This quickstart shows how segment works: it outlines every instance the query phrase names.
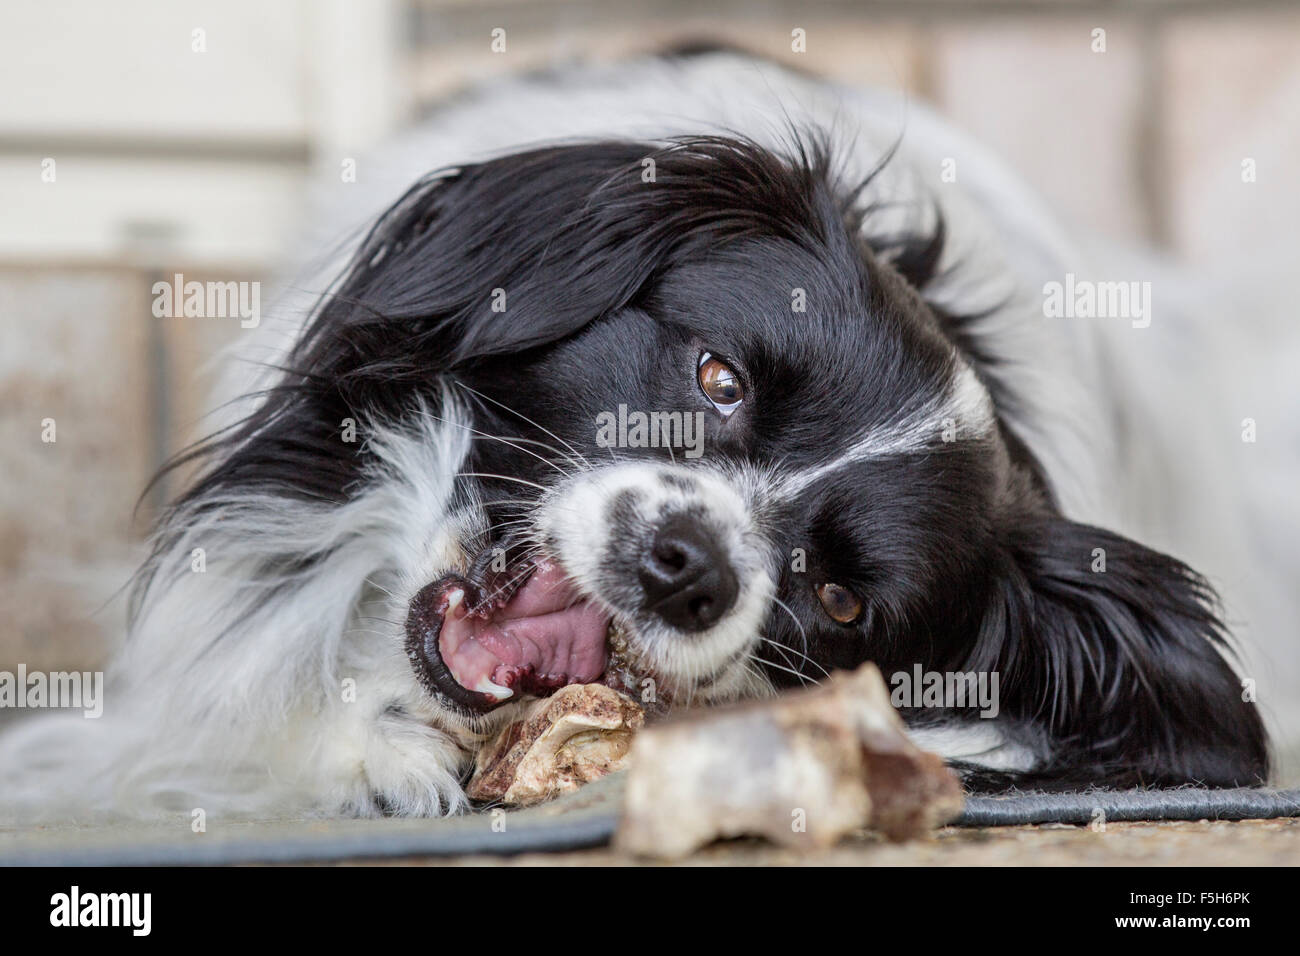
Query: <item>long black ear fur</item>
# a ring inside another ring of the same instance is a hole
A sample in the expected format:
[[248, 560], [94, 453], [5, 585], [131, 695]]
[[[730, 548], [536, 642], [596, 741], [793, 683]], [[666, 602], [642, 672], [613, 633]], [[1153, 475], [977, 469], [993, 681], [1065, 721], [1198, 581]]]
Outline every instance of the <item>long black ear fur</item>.
[[1226, 638], [1209, 584], [1184, 563], [1115, 534], [1049, 514], [1021, 521], [1006, 534], [1006, 558], [969, 667], [1000, 673], [1002, 713], [1046, 731], [1047, 762], [1032, 779], [1020, 779], [1018, 784], [1059, 787], [1205, 784], [1211, 786], [1257, 785], [1268, 777], [1267, 734], [1256, 706], [1225, 658]]
[[808, 225], [834, 222], [846, 215], [828, 183], [826, 148], [791, 143], [796, 155], [788, 160], [740, 139], [708, 137], [659, 145], [631, 142], [596, 142], [542, 148], [429, 175], [380, 216], [332, 291], [323, 297], [290, 355], [283, 375], [250, 417], [177, 459], [175, 465], [203, 457], [216, 463], [191, 490], [191, 499], [255, 481], [269, 493], [337, 501], [344, 499], [357, 476], [362, 443], [346, 445], [337, 441], [338, 424], [344, 420], [399, 420], [417, 396], [438, 405], [439, 377], [476, 360], [521, 353], [560, 340], [614, 310], [634, 306], [653, 280], [682, 257], [748, 235], [777, 235], [810, 245], [850, 241], [844, 229], [810, 237]]

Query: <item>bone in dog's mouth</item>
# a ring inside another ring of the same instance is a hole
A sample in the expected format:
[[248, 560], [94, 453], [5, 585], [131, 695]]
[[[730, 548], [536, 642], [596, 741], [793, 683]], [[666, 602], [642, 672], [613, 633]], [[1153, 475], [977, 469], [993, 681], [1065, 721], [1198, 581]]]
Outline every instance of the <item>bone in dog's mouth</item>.
[[569, 684], [602, 682], [621, 690], [636, 684], [625, 663], [623, 628], [609, 612], [577, 590], [558, 561], [544, 558], [493, 576], [483, 585], [457, 573], [448, 573], [422, 588], [411, 601], [406, 624], [408, 658], [425, 689], [449, 705], [478, 716], [521, 697], [544, 697]]

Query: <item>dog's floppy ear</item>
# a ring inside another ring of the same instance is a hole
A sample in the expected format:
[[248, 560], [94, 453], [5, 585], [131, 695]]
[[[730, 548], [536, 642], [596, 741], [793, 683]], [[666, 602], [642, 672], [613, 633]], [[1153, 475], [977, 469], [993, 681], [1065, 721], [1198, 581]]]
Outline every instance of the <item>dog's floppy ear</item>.
[[264, 493], [340, 501], [357, 486], [365, 443], [338, 440], [345, 423], [400, 421], [418, 401], [437, 409], [446, 375], [478, 360], [522, 353], [560, 340], [605, 315], [633, 305], [673, 263], [720, 242], [748, 235], [781, 236], [795, 242], [825, 242], [826, 236], [808, 234], [841, 212], [829, 185], [825, 152], [818, 148], [787, 159], [738, 138], [704, 137], [656, 145], [626, 141], [579, 143], [530, 150], [432, 174], [414, 186], [378, 219], [339, 278], [308, 319], [302, 333], [250, 415], [176, 459], [171, 467], [206, 456], [214, 465], [189, 492], [191, 500], [256, 484]]
[[1266, 735], [1257, 708], [1224, 657], [1226, 634], [1214, 610], [1215, 598], [1207, 582], [1184, 563], [1118, 535], [1049, 514], [1020, 517], [1003, 535], [1003, 560], [971, 666], [1000, 673], [1002, 712], [1046, 729], [1053, 755], [1042, 776], [1059, 784], [1164, 785], [1199, 783], [1215, 786], [1254, 785], [1266, 779], [1268, 768]]
[[185, 496], [191, 502], [256, 486], [260, 493], [341, 502], [357, 484], [366, 442], [339, 439], [346, 424], [400, 421], [419, 400], [437, 407], [440, 375], [478, 357], [514, 353], [563, 338], [606, 312], [622, 307], [661, 263], [665, 236], [644, 227], [658, 193], [641, 181], [642, 158], [655, 153], [657, 147], [624, 141], [545, 148], [435, 173], [417, 183], [376, 221], [339, 277], [313, 311], [289, 355], [277, 365], [278, 375], [248, 416], [180, 455], [169, 468], [205, 457], [211, 465]]
[[654, 146], [626, 142], [550, 147], [438, 172], [418, 182], [377, 220], [329, 291], [320, 300], [270, 386], [249, 416], [178, 457], [172, 466], [205, 456], [214, 464], [190, 490], [191, 500], [255, 483], [261, 492], [342, 501], [358, 481], [365, 441], [339, 441], [345, 423], [399, 422], [418, 401], [438, 408], [441, 376], [466, 362], [492, 355], [512, 354], [561, 339], [599, 316], [625, 305], [662, 261], [662, 237], [643, 227], [656, 193], [640, 180], [641, 158], [656, 152]]
[[303, 371], [362, 382], [375, 375], [387, 382], [421, 380], [477, 357], [517, 352], [561, 338], [600, 315], [625, 303], [655, 267], [626, 200], [621, 211], [610, 208], [640, 185], [640, 158], [653, 153], [655, 147], [634, 143], [595, 143], [534, 150], [432, 174], [415, 185], [376, 222], [335, 287], [324, 299], [295, 352], [293, 365]]
[[564, 338], [595, 319], [626, 306], [679, 257], [706, 245], [748, 235], [777, 235], [801, 243], [826, 220], [841, 215], [827, 180], [827, 158], [821, 146], [787, 159], [744, 140], [704, 136], [660, 145], [624, 141], [583, 143], [537, 149], [434, 174], [420, 182], [382, 216], [360, 246], [348, 269], [314, 314], [290, 361], [299, 373], [343, 383], [365, 405], [368, 385], [383, 393], [394, 385], [419, 382], [480, 358], [514, 354]]

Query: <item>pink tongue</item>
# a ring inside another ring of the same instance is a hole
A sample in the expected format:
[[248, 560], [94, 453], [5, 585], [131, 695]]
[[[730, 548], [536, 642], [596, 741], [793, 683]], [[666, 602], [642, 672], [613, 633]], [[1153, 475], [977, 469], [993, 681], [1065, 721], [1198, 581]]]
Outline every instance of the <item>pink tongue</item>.
[[504, 607], [482, 614], [467, 615], [464, 605], [448, 609], [439, 638], [440, 649], [445, 663], [461, 686], [503, 699], [511, 695], [505, 692], [527, 693], [551, 690], [569, 683], [585, 683], [595, 680], [605, 670], [607, 616], [596, 606], [580, 600], [557, 564], [541, 564]]

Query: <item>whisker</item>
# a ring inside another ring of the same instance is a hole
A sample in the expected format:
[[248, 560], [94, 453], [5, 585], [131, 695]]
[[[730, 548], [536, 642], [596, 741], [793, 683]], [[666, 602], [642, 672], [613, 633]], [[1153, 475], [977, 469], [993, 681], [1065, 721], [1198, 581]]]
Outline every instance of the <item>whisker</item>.
[[[771, 645], [791, 667], [795, 667], [794, 663], [786, 653], [786, 648], [779, 643], [768, 638], [764, 637], [760, 639], [765, 643]], [[805, 685], [813, 681], [802, 672], [801, 666], [797, 672], [801, 682]]]
[[[784, 645], [779, 645], [786, 651], [797, 656], [808, 663], [812, 665], [822, 672], [822, 676], [827, 677], [831, 676], [829, 671], [828, 671], [814, 659], [794, 648]], [[802, 663], [799, 668], [802, 670]]]
[[392, 637], [391, 632], [387, 632], [364, 628], [350, 628], [343, 633], [348, 635], [353, 634], [366, 634], [381, 637]]
[[515, 482], [536, 488], [544, 493], [549, 490], [540, 484], [516, 477], [502, 475], [489, 473], [467, 472], [457, 472], [454, 477], [473, 477], [488, 478]]
[[[791, 619], [800, 633], [804, 649], [804, 657], [811, 661], [811, 658], [807, 658], [808, 643], [806, 632], [802, 624], [792, 610], [782, 601], [773, 595], [772, 601], [783, 610]], [[824, 668], [822, 668], [824, 673], [826, 673]]]
[[364, 583], [378, 590], [392, 598], [396, 599], [397, 596], [390, 590], [369, 578], [363, 579]]
[[531, 525], [534, 519], [528, 516], [522, 516], [518, 517], [501, 519], [493, 522], [493, 528], [499, 528], [518, 526], [524, 526]]
[[809, 678], [805, 675], [788, 667], [786, 667], [768, 659], [761, 660], [762, 666], [771, 667], [789, 674], [798, 678], [802, 681], [805, 681]]
[[516, 410], [484, 394], [457, 380], [452, 380], [455, 385], [485, 400], [489, 401], [537, 428], [563, 445], [571, 452], [584, 464], [589, 466], [587, 459], [575, 448], [562, 438]]
[[[520, 441], [530, 441], [516, 436], [507, 437], [491, 434], [450, 419], [427, 413], [431, 418], [466, 430], [479, 437], [504, 443], [549, 465], [566, 477], [571, 474], [554, 462], [544, 456], [516, 444], [512, 439], [516, 438]], [[533, 442], [558, 453], [563, 454], [559, 450], [540, 442]]]
[[772, 683], [769, 676], [764, 674], [756, 658], [751, 653], [743, 659], [742, 664], [745, 673], [748, 674], [753, 681], [761, 684], [768, 689], [772, 689]]
[[498, 596], [507, 591], [533, 573], [535, 567], [530, 560], [542, 551], [539, 546], [531, 546], [523, 551], [520, 559], [526, 562], [526, 566], [509, 581], [495, 588], [485, 597], [484, 602], [492, 601]]

